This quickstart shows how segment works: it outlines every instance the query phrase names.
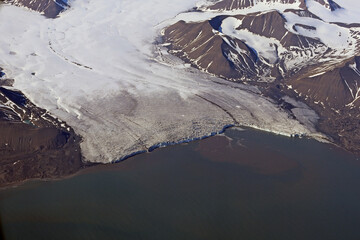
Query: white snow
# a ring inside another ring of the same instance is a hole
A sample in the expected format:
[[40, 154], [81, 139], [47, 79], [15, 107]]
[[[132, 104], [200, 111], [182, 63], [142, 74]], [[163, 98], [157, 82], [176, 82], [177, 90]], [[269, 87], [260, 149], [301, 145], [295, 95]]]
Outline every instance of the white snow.
[[[308, 17], [301, 17], [291, 12], [283, 13], [283, 16], [287, 19], [286, 26], [288, 30], [294, 33], [313, 38], [319, 39], [328, 46], [334, 49], [343, 49], [350, 48], [350, 42], [353, 46], [351, 48], [355, 48], [355, 44], [354, 44], [355, 40], [351, 36], [350, 29], [338, 26], [339, 25], [329, 23], [316, 19]], [[315, 27], [317, 30], [311, 30], [301, 27], [297, 27], [297, 31], [292, 30], [295, 24], [300, 24]]]
[[277, 61], [277, 55], [276, 44], [279, 48], [279, 51], [282, 52], [286, 51], [282, 46], [279, 41], [273, 38], [268, 38], [253, 33], [246, 29], [235, 30], [241, 25], [241, 20], [233, 17], [228, 17], [223, 21], [221, 26], [222, 32], [226, 35], [239, 39], [245, 42], [249, 46], [257, 50], [258, 55], [268, 60], [272, 64]]
[[307, 0], [306, 3], [308, 7], [309, 11], [310, 11], [322, 19], [328, 22], [336, 22], [349, 23], [347, 24], [354, 23], [360, 23], [360, 1], [356, 0], [335, 0], [336, 3], [342, 7], [342, 9], [337, 9], [337, 10], [333, 12], [328, 9], [324, 8], [321, 4], [313, 0]]
[[225, 125], [235, 122], [226, 112], [230, 112], [240, 125], [250, 126], [283, 134], [304, 133], [309, 135], [316, 132], [313, 128], [302, 125], [277, 108], [271, 101], [259, 95], [256, 89], [237, 84], [232, 84], [190, 68], [176, 58], [168, 55], [161, 47], [153, 44], [161, 29], [176, 14], [195, 6], [197, 0], [124, 0], [120, 1], [114, 0], [76, 0], [71, 3], [71, 8], [56, 19], [46, 19], [38, 13], [7, 5], [0, 7], [0, 67], [7, 70], [8, 77], [15, 79], [15, 88], [20, 89], [36, 104], [65, 121], [83, 137], [81, 147], [86, 161], [99, 162], [111, 162], [133, 152], [146, 149], [159, 142], [172, 141], [202, 136], [221, 129]]
[[281, 12], [285, 11], [287, 9], [299, 9], [299, 3], [287, 4], [276, 2], [257, 2], [257, 4], [251, 7], [242, 9], [238, 9], [229, 11], [221, 10], [220, 11], [214, 10], [208, 10], [201, 12], [184, 12], [179, 14], [175, 17], [164, 22], [165, 25], [169, 24], [174, 23], [181, 20], [188, 22], [197, 22], [201, 21], [208, 20], [219, 15], [244, 15], [252, 13], [263, 13], [268, 11], [277, 10]]
[[309, 76], [309, 78], [314, 78], [312, 77], [320, 76], [326, 73], [327, 72], [322, 72]]

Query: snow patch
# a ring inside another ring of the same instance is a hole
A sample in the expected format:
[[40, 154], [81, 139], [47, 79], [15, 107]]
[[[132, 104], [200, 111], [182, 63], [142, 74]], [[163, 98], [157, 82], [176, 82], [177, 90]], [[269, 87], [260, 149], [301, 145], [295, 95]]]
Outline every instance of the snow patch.
[[[233, 17], [227, 17], [223, 22], [221, 26], [224, 34], [238, 39], [243, 41], [249, 46], [256, 50], [259, 56], [269, 60], [270, 63], [273, 64], [278, 60], [277, 51], [281, 52], [287, 51], [283, 47], [279, 41], [273, 38], [269, 38], [255, 34], [246, 29], [235, 30], [241, 25], [241, 20]], [[278, 51], [276, 48], [278, 45]]]

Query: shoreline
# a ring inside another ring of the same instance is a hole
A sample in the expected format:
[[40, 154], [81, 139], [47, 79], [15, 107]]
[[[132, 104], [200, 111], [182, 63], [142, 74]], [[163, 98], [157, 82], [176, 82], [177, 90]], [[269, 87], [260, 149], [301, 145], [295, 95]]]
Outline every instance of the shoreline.
[[[94, 165], [104, 164], [109, 165], [118, 163], [143, 153], [150, 153], [156, 149], [175, 145], [185, 143], [191, 142], [204, 139], [221, 134], [228, 128], [236, 126], [234, 124], [224, 125], [223, 129], [217, 132], [212, 132], [200, 137], [190, 137], [186, 139], [184, 138], [180, 140], [170, 141], [166, 141], [166, 137], [164, 142], [160, 142], [150, 146], [150, 147], [145, 146], [146, 149], [128, 153], [121, 156], [116, 160], [110, 161], [105, 163], [95, 162], [90, 162], [82, 160], [82, 164], [89, 164]], [[266, 126], [259, 121], [259, 124], [255, 125], [251, 124], [247, 125], [235, 124], [239, 127], [248, 127], [252, 129], [255, 129], [266, 132], [269, 132], [273, 134], [285, 136], [290, 138], [293, 137], [302, 137], [311, 138], [316, 140], [322, 142], [330, 143], [338, 147], [343, 148], [336, 143], [331, 141], [319, 131], [313, 132], [308, 134], [296, 133], [297, 132], [291, 133], [289, 129], [283, 132], [259, 127], [257, 127], [262, 125]], [[36, 180], [42, 180], [47, 181], [48, 178], [34, 178]], [[51, 180], [58, 179], [62, 179], [63, 177], [59, 177], [49, 178]], [[220, 105], [212, 104], [220, 108], [226, 112], [227, 110], [222, 109]], [[63, 176], [65, 177], [72, 176], [73, 174]], [[80, 168], [75, 174], [82, 170]], [[209, 129], [207, 125], [204, 129]], [[81, 149], [81, 153], [83, 153], [83, 149]], [[267, 126], [272, 128], [272, 125]], [[351, 152], [351, 153], [356, 155], [356, 153]], [[299, 119], [295, 121], [300, 122]], [[349, 150], [343, 149], [345, 150], [350, 152]], [[86, 165], [84, 169], [87, 169]], [[27, 179], [23, 181], [28, 181]]]
[[109, 163], [105, 163], [105, 164], [109, 164], [118, 163], [123, 161], [140, 154], [146, 153], [150, 153], [155, 150], [159, 148], [163, 148], [165, 147], [172, 146], [185, 143], [189, 143], [195, 141], [201, 140], [214, 136], [218, 135], [223, 133], [228, 129], [235, 126], [234, 124], [227, 124], [229, 125], [225, 125], [220, 131], [216, 132], [211, 132], [210, 134], [199, 137], [190, 138], [178, 141], [174, 141], [170, 142], [169, 141], [165, 142], [163, 142], [153, 145], [146, 150], [138, 151], [136, 151], [127, 155], [124, 156], [119, 159]]
[[151, 150], [135, 152], [124, 157], [120, 160], [109, 163], [99, 163], [83, 162], [83, 166], [75, 172], [68, 175], [57, 177], [55, 176], [47, 178], [32, 178], [13, 183], [10, 183], [0, 187], [0, 191], [6, 191], [6, 190], [19, 188], [28, 183], [40, 183], [47, 182], [60, 181], [68, 179], [85, 174], [96, 172], [103, 169], [112, 169], [117, 167], [121, 167], [120, 163], [128, 160], [131, 161], [133, 157], [144, 154], [150, 154], [154, 151], [158, 149], [165, 148], [182, 144], [186, 144], [206, 139], [217, 136], [226, 137], [224, 134], [227, 130], [239, 128], [239, 129], [247, 131], [257, 131], [270, 134], [277, 136], [281, 136], [286, 137], [290, 140], [291, 139], [302, 139], [302, 138], [315, 140], [320, 143], [330, 145], [341, 151], [345, 152], [352, 155], [356, 157], [359, 156], [358, 154], [351, 152], [332, 142], [326, 141], [319, 141], [315, 138], [310, 136], [297, 137], [291, 136], [285, 134], [281, 134], [261, 129], [248, 126], [238, 126], [231, 124], [233, 125], [227, 125], [220, 131], [216, 133], [212, 133], [206, 136], [189, 139], [176, 142], [169, 142], [168, 144], [162, 143], [154, 145], [156, 147]]
[[[209, 134], [199, 137], [189, 138], [177, 141], [168, 141], [159, 143], [153, 145], [146, 150], [139, 150], [123, 156], [118, 160], [113, 161], [108, 163], [100, 163], [103, 164], [115, 164], [123, 161], [138, 155], [146, 153], [150, 153], [156, 149], [185, 143], [189, 143], [195, 141], [201, 140], [222, 134], [228, 129], [235, 127], [243, 128], [247, 128], [261, 131], [290, 138], [306, 138], [313, 139], [319, 142], [324, 143], [333, 144], [341, 148], [341, 146], [339, 146], [335, 143], [330, 141], [327, 136], [320, 132], [318, 133], [314, 133], [309, 135], [295, 132], [291, 134], [265, 129], [253, 125], [227, 124], [220, 131], [216, 132], [212, 132]], [[351, 153], [353, 152], [348, 151]]]

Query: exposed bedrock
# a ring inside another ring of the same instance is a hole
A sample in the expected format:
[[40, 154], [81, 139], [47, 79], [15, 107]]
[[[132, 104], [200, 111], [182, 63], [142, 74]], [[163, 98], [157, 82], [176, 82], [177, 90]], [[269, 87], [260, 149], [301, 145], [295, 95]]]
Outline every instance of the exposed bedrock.
[[49, 18], [55, 18], [62, 12], [68, 8], [67, 0], [3, 0], [3, 2], [12, 4], [18, 6], [27, 8], [41, 13], [45, 16]]

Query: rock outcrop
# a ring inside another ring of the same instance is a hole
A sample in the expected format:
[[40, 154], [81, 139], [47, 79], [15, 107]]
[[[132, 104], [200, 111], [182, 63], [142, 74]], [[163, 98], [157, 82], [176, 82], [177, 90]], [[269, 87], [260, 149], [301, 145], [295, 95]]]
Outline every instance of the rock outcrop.
[[9, 3], [18, 6], [24, 7], [44, 14], [46, 17], [53, 18], [57, 17], [60, 13], [68, 8], [67, 0], [4, 0], [5, 3]]

